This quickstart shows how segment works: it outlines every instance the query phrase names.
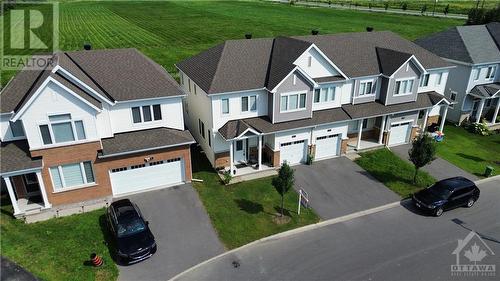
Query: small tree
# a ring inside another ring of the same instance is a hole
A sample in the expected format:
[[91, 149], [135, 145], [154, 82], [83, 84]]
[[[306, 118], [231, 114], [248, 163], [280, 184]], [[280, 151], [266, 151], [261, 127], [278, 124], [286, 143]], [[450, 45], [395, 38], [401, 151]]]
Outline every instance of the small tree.
[[388, 10], [389, 6], [389, 4], [390, 3], [386, 2], [384, 4], [384, 9], [387, 10]]
[[421, 9], [421, 14], [425, 14], [425, 13], [427, 10], [427, 6], [428, 5], [424, 4]]
[[443, 13], [446, 15], [450, 12], [449, 11], [450, 6], [451, 5], [447, 4], [444, 9]]
[[405, 2], [403, 2], [401, 6], [401, 9], [404, 11], [406, 11], [408, 7], [408, 4]]
[[433, 161], [435, 159], [435, 155], [436, 149], [434, 141], [431, 137], [426, 134], [422, 134], [415, 139], [412, 143], [412, 147], [409, 151], [409, 157], [410, 161], [414, 164], [415, 168], [415, 173], [413, 179], [413, 183], [416, 183], [417, 174], [419, 169]]
[[275, 188], [280, 195], [281, 197], [281, 217], [283, 217], [284, 213], [284, 196], [292, 187], [294, 183], [294, 173], [293, 169], [289, 166], [287, 162], [285, 161], [282, 165], [278, 172], [278, 176], [273, 179], [272, 183]]

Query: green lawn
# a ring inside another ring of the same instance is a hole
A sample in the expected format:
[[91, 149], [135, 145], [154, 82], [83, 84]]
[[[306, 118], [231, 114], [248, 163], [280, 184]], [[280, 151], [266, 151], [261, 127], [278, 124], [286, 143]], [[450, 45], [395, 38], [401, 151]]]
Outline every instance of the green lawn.
[[481, 177], [483, 176], [486, 166], [492, 166], [495, 170], [494, 174], [496, 175], [500, 174], [500, 134], [496, 134], [489, 136], [482, 136], [469, 133], [463, 128], [452, 125], [447, 125], [444, 130], [445, 134], [445, 138], [443, 142], [438, 144], [437, 151], [438, 156], [439, 156], [464, 170]]
[[[175, 72], [174, 64], [203, 50], [229, 39], [243, 38], [245, 33], [252, 33], [254, 37], [270, 37], [278, 35], [303, 35], [310, 34], [311, 29], [319, 29], [321, 34], [342, 32], [365, 31], [366, 26], [372, 26], [377, 30], [391, 30], [411, 40], [452, 26], [464, 24], [461, 20], [428, 18], [424, 20], [420, 17], [399, 15], [383, 15], [365, 12], [338, 10], [323, 8], [311, 8], [261, 2], [195, 1], [184, 1], [162, 2], [156, 1], [134, 2], [118, 2], [114, 1], [104, 2], [92, 1], [94, 2], [64, 2], [60, 4], [60, 32], [59, 45], [62, 50], [80, 50], [85, 42], [90, 42], [96, 49], [109, 48], [136, 47], [162, 65], [171, 73]], [[15, 72], [11, 71], [3, 73], [1, 82], [6, 83]]]
[[319, 217], [310, 209], [302, 209], [300, 217], [297, 212], [298, 195], [291, 189], [285, 197], [285, 208], [291, 219], [289, 223], [282, 225], [275, 224], [272, 219], [279, 210], [281, 198], [271, 184], [272, 177], [243, 182], [227, 186], [221, 185], [219, 177], [211, 167], [207, 159], [197, 152], [192, 152], [194, 178], [203, 179], [203, 183], [196, 182], [192, 183], [196, 189], [221, 240], [228, 249], [236, 248], [255, 240], [274, 234], [309, 224], [319, 222]]
[[413, 193], [434, 183], [436, 180], [424, 171], [420, 170], [417, 176], [417, 183], [413, 185], [414, 166], [402, 159], [386, 148], [362, 153], [360, 157], [355, 162], [377, 179], [386, 185], [390, 189], [405, 199]]
[[[43, 280], [115, 280], [118, 275], [118, 269], [112, 260], [101, 229], [104, 217], [104, 209], [82, 214], [59, 218], [32, 224], [27, 224], [13, 218], [9, 198], [5, 196], [2, 200], [0, 219], [2, 255], [14, 261]], [[98, 269], [86, 264], [92, 251], [97, 253], [104, 258], [104, 265]]]

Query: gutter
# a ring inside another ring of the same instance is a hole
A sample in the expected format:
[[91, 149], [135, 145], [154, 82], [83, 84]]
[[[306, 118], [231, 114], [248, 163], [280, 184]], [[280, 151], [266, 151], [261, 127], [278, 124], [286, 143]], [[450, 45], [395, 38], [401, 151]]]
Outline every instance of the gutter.
[[184, 145], [188, 145], [196, 143], [194, 140], [193, 141], [163, 146], [149, 148], [134, 150], [131, 151], [121, 152], [105, 155], [98, 155], [99, 160], [100, 159], [105, 159], [113, 157], [121, 156], [126, 155], [143, 152], [151, 151], [155, 150], [168, 148], [180, 146]]

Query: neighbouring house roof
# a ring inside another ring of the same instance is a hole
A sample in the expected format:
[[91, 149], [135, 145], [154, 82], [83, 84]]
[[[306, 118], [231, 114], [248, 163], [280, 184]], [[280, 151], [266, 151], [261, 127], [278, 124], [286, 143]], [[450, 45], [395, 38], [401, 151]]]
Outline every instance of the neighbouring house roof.
[[40, 168], [42, 167], [42, 158], [31, 158], [30, 155], [29, 146], [27, 140], [17, 140], [19, 141], [3, 142], [0, 145], [0, 174], [31, 169]]
[[500, 23], [491, 23], [486, 25], [457, 26], [444, 31], [433, 34], [427, 37], [416, 40], [415, 43], [444, 58], [475, 64], [494, 62], [500, 61], [500, 51], [499, 47], [500, 33]]
[[36, 91], [46, 79], [50, 76], [60, 82], [91, 103], [97, 106], [98, 101], [100, 108], [100, 102], [91, 95], [89, 90], [65, 78], [61, 71], [51, 72], [58, 65], [84, 83], [100, 95], [112, 101], [124, 101], [153, 98], [185, 95], [173, 78], [159, 65], [135, 49], [109, 49], [107, 50], [90, 50], [67, 52], [59, 52], [54, 55], [55, 64], [42, 70], [31, 70], [26, 68], [20, 71], [6, 86], [0, 94], [0, 113], [16, 112]]
[[[327, 35], [319, 35], [254, 39], [230, 40], [178, 63], [177, 67], [196, 83], [203, 90], [208, 94], [266, 88], [270, 90], [286, 77], [294, 67], [293, 62], [314, 43], [347, 77], [358, 77], [382, 74], [381, 65], [387, 68], [400, 62], [403, 54], [412, 54], [427, 69], [453, 66], [434, 54], [411, 42], [389, 31], [376, 32], [346, 33]], [[398, 52], [398, 56], [390, 55], [379, 58], [376, 48], [391, 50]]]
[[195, 143], [193, 138], [189, 131], [183, 130], [185, 131], [161, 127], [163, 128], [148, 129], [146, 130], [135, 131], [116, 134], [111, 138], [106, 138], [101, 140], [102, 146], [102, 150], [99, 155], [99, 157], [109, 157], [138, 152], [146, 151]]
[[494, 83], [479, 85], [477, 85], [473, 88], [471, 89], [470, 94], [479, 97], [491, 98], [492, 97], [500, 92], [500, 82], [496, 82]]

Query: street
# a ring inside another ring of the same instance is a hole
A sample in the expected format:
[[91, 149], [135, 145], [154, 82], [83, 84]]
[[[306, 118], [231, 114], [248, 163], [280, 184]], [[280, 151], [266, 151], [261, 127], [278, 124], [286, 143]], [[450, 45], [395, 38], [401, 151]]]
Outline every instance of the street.
[[[458, 245], [458, 240], [467, 238], [471, 230], [475, 230], [495, 255], [483, 246], [477, 237], [472, 244], [480, 246], [479, 253], [484, 250], [483, 259], [476, 259], [477, 264], [495, 264], [497, 272], [500, 265], [500, 219], [500, 179], [479, 184], [482, 193], [478, 202], [471, 209], [460, 208], [446, 212], [439, 218], [423, 215], [413, 209], [413, 205], [406, 202], [391, 209], [273, 240], [264, 241], [219, 257], [192, 269], [179, 276], [175, 280], [370, 280], [494, 280], [499, 277], [477, 276], [452, 276], [451, 267], [456, 264], [457, 256], [453, 254]], [[471, 264], [461, 253], [461, 264]], [[471, 245], [467, 245], [464, 249], [471, 249]]]

